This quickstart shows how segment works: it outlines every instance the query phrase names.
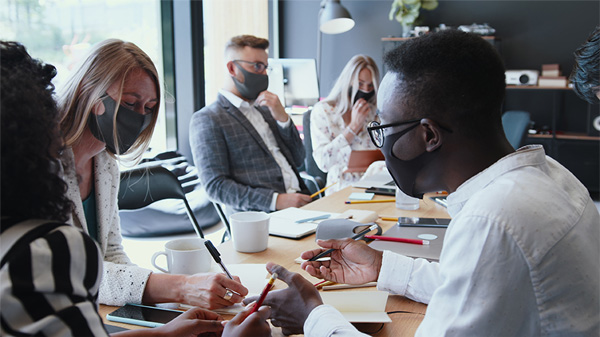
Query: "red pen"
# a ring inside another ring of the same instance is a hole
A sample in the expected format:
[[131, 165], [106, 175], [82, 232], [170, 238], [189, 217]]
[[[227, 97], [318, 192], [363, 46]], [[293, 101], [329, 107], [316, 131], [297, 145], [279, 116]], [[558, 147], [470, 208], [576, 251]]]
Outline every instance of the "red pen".
[[371, 239], [386, 241], [400, 242], [405, 243], [417, 244], [422, 245], [429, 245], [430, 241], [426, 240], [411, 239], [403, 238], [389, 237], [377, 235], [365, 235], [364, 238]]
[[259, 309], [262, 304], [268, 293], [272, 288], [275, 281], [278, 277], [277, 273], [273, 273], [270, 278], [267, 284], [264, 288], [258, 300], [250, 313], [251, 314], [255, 312]]

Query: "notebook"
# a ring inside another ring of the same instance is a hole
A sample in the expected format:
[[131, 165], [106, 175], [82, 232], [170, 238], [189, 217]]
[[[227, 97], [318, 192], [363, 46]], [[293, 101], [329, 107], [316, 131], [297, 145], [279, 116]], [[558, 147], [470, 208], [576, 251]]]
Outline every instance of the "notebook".
[[383, 234], [383, 236], [397, 237], [413, 239], [421, 239], [418, 235], [425, 234], [432, 234], [438, 237], [434, 240], [429, 239], [430, 245], [421, 245], [405, 243], [385, 241], [375, 240], [369, 246], [380, 251], [387, 250], [411, 257], [418, 258], [424, 258], [430, 261], [439, 261], [440, 256], [446, 231], [446, 228], [409, 227], [402, 227], [395, 225]]
[[378, 187], [379, 188], [391, 188], [395, 189], [396, 186], [391, 175], [387, 172], [383, 172], [381, 173], [375, 174], [368, 177], [365, 177], [356, 182], [352, 184], [353, 187], [364, 188]]
[[325, 215], [329, 215], [329, 218], [337, 217], [340, 213], [333, 213], [329, 212], [306, 210], [292, 207], [271, 213], [270, 212], [269, 234], [272, 235], [295, 239], [299, 239], [308, 235], [313, 234], [316, 230], [317, 226], [320, 221], [325, 220], [325, 218], [317, 220], [309, 221], [300, 223], [296, 223], [296, 221]]
[[385, 159], [381, 151], [377, 149], [375, 150], [355, 150], [351, 152], [348, 163], [347, 168], [344, 172], [365, 172], [367, 169], [373, 162]]
[[392, 321], [385, 310], [389, 293], [381, 291], [335, 291], [333, 292], [320, 292], [324, 304], [334, 306], [344, 317], [348, 321], [352, 323], [387, 323]]

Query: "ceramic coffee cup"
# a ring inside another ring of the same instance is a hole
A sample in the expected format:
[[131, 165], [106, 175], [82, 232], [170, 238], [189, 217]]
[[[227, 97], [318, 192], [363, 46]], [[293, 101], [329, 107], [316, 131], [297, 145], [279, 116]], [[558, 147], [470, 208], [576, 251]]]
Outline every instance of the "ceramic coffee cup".
[[[151, 261], [153, 266], [164, 273], [193, 275], [193, 274], [210, 271], [211, 265], [211, 256], [204, 243], [206, 239], [196, 238], [185, 238], [183, 239], [177, 239], [169, 241], [165, 244], [165, 250], [153, 254]], [[156, 260], [161, 255], [165, 255], [167, 262], [167, 267], [166, 269], [158, 265]]]
[[234, 248], [239, 252], [250, 253], [263, 251], [268, 247], [269, 227], [269, 220], [270, 216], [264, 212], [241, 212], [230, 215], [230, 223]]

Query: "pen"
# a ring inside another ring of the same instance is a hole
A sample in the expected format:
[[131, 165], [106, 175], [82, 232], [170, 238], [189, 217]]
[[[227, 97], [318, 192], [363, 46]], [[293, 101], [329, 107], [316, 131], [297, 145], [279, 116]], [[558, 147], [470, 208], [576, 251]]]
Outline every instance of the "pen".
[[313, 198], [321, 193], [330, 187], [336, 184], [338, 182], [335, 182], [331, 184], [332, 185], [327, 186], [312, 194], [310, 197]]
[[400, 223], [399, 221], [398, 226], [403, 227], [415, 227], [434, 228], [446, 228], [449, 226], [446, 224], [424, 224], [404, 223]]
[[329, 217], [332, 215], [328, 214], [324, 214], [322, 215], [313, 217], [299, 220], [295, 221], [295, 223], [302, 223], [317, 220], [330, 218]]
[[220, 266], [225, 273], [229, 278], [233, 280], [232, 276], [223, 263], [220, 257], [220, 253], [218, 251], [214, 246], [210, 240], [205, 240], [205, 245], [213, 258]]
[[[360, 239], [362, 237], [369, 232], [378, 228], [378, 227], [375, 223], [364, 230], [354, 235], [351, 239], [356, 240]], [[329, 254], [334, 251], [336, 250], [332, 248], [322, 252], [311, 258], [307, 261], [313, 261], [317, 260], [322, 257]]]
[[376, 203], [391, 202], [395, 202], [395, 199], [378, 199], [374, 200], [357, 200], [345, 201], [345, 204], [351, 204], [368, 203]]
[[422, 245], [429, 245], [430, 242], [427, 240], [411, 239], [403, 238], [389, 237], [377, 235], [365, 235], [364, 237], [368, 239], [372, 239], [386, 241], [391, 241], [395, 242], [408, 243]]
[[250, 314], [254, 313], [255, 312], [259, 309], [262, 304], [268, 293], [272, 288], [275, 281], [278, 277], [277, 273], [273, 273], [270, 278], [267, 284], [264, 288], [258, 300], [252, 310]]

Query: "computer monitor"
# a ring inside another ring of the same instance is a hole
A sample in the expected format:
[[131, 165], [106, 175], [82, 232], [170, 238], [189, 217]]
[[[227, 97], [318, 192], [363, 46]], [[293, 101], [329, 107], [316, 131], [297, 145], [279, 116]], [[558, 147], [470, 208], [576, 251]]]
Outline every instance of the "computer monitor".
[[272, 69], [269, 73], [269, 85], [268, 90], [278, 95], [283, 105], [287, 107], [295, 105], [308, 106], [312, 106], [319, 101], [319, 90], [317, 77], [316, 64], [315, 59], [284, 58], [274, 59], [270, 58], [268, 61]]

